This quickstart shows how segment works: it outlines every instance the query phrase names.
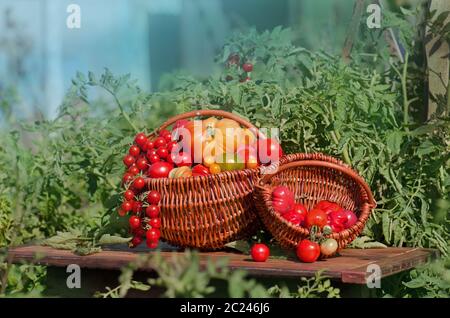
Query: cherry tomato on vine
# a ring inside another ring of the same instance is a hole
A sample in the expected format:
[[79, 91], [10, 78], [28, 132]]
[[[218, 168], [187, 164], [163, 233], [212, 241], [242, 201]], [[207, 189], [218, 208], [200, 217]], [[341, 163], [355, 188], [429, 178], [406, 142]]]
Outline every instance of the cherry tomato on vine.
[[140, 153], [141, 150], [140, 149], [138, 146], [132, 145], [129, 149], [129, 154], [132, 156], [137, 157]]
[[146, 159], [142, 157], [143, 158], [139, 158], [136, 162], [136, 166], [141, 170], [146, 170], [148, 167], [149, 166], [147, 161]]
[[155, 205], [159, 203], [161, 198], [161, 194], [157, 191], [156, 190], [152, 190], [148, 193], [147, 198], [147, 202]]
[[159, 134], [160, 137], [163, 137], [169, 134], [170, 134], [172, 133], [168, 130], [166, 129], [164, 129], [160, 131]]
[[154, 148], [154, 144], [153, 141], [147, 140], [147, 141], [144, 147], [142, 148], [144, 148], [143, 151], [145, 148], [145, 151], [148, 151]]
[[311, 263], [316, 261], [320, 255], [320, 247], [318, 243], [305, 239], [300, 242], [297, 247], [296, 253], [299, 259], [303, 262]]
[[134, 176], [138, 174], [140, 172], [139, 168], [135, 165], [132, 165], [132, 167], [131, 165], [127, 171]]
[[139, 236], [134, 236], [131, 241], [130, 240], [129, 246], [132, 248], [136, 247], [142, 243], [143, 239]]
[[133, 182], [133, 188], [138, 189], [136, 190], [140, 190], [145, 187], [145, 182], [144, 178], [140, 177], [136, 178]]
[[132, 207], [132, 209], [133, 213], [137, 214], [141, 212], [142, 208], [142, 203], [138, 201], [134, 201]]
[[149, 222], [147, 223], [153, 228], [155, 228], [159, 229], [161, 226], [161, 222], [160, 218], [151, 218]]
[[172, 135], [169, 131], [169, 133], [164, 135], [163, 138], [165, 139], [166, 143], [168, 143], [172, 141]]
[[130, 155], [126, 155], [123, 159], [123, 163], [128, 167], [135, 163], [135, 159], [134, 157]]
[[151, 155], [151, 156], [147, 158], [149, 159], [150, 163], [154, 164], [155, 163], [160, 162], [161, 159], [160, 158], [156, 153], [155, 155]]
[[124, 196], [125, 200], [130, 201], [132, 201], [134, 199], [134, 195], [135, 195], [133, 191], [131, 190], [126, 190], [124, 194]]
[[154, 249], [157, 248], [158, 244], [158, 241], [148, 241], [147, 239], [146, 243], [147, 247], [152, 248], [150, 249]]
[[156, 149], [151, 149], [147, 151], [146, 155], [147, 159], [150, 159], [150, 157], [157, 154]]
[[151, 218], [154, 218], [158, 217], [160, 210], [160, 209], [157, 205], [153, 205], [153, 204], [146, 207], [146, 215]]
[[141, 224], [141, 222], [140, 218], [134, 215], [129, 218], [129, 224], [132, 229], [134, 229], [138, 228]]
[[152, 242], [159, 240], [160, 236], [160, 230], [155, 228], [150, 228], [146, 233], [147, 242], [148, 241], [154, 241]]
[[265, 262], [268, 258], [270, 254], [269, 248], [264, 244], [260, 243], [253, 245], [250, 252], [253, 260], [257, 262]]
[[127, 211], [123, 210], [125, 209], [119, 208], [118, 211], [119, 216], [123, 217], [124, 216], [127, 214]]
[[167, 148], [165, 147], [161, 147], [157, 149], [157, 154], [159, 157], [164, 159], [165, 158], [169, 155], [169, 152]]
[[124, 184], [128, 183], [132, 181], [134, 176], [130, 173], [126, 172], [128, 173], [126, 173], [123, 175], [123, 179], [122, 180]]
[[135, 140], [135, 142], [138, 146], [143, 147], [144, 145], [147, 141], [148, 140], [145, 134], [143, 133], [138, 133], [135, 137], [134, 142]]
[[160, 162], [153, 163], [150, 167], [148, 171], [148, 175], [152, 178], [167, 178], [169, 174], [170, 170], [174, 169], [173, 168], [173, 166], [171, 163], [165, 162], [160, 161]]
[[127, 212], [132, 210], [133, 204], [134, 201], [124, 201], [121, 206], [122, 210], [126, 211]]
[[166, 145], [166, 139], [165, 141], [164, 137], [157, 137], [154, 141], [154, 147], [157, 148], [162, 147]]

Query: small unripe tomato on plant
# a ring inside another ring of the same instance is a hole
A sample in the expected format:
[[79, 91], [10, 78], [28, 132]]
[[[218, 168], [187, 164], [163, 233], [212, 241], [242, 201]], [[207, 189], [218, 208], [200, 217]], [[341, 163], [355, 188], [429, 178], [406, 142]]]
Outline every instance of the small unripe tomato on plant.
[[320, 247], [318, 243], [305, 239], [300, 242], [297, 247], [296, 253], [299, 259], [303, 262], [311, 263], [316, 261], [320, 255]]
[[129, 154], [132, 156], [137, 157], [139, 155], [141, 150], [140, 149], [138, 146], [132, 145], [129, 150]]
[[253, 64], [249, 63], [244, 63], [242, 67], [245, 72], [252, 72], [253, 68]]
[[146, 207], [146, 215], [151, 218], [154, 218], [158, 217], [160, 210], [160, 209], [157, 205], [153, 205], [153, 204]]
[[130, 167], [133, 163], [134, 165], [135, 159], [136, 161], [135, 157], [134, 157], [130, 155], [126, 155], [123, 159], [123, 164], [124, 162], [125, 166]]
[[129, 218], [129, 224], [132, 229], [134, 229], [138, 228], [141, 224], [140, 218], [134, 215]]
[[268, 258], [270, 254], [270, 250], [269, 249], [265, 244], [259, 243], [253, 245], [250, 252], [253, 260], [257, 262], [265, 262]]

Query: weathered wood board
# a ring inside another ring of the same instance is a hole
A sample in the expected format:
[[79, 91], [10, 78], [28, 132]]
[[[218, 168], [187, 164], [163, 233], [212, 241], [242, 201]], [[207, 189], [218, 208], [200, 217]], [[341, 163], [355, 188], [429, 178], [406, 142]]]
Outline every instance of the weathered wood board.
[[[270, 259], [266, 262], [262, 263], [253, 262], [248, 255], [226, 252], [204, 252], [200, 253], [201, 266], [205, 265], [208, 258], [216, 259], [225, 257], [229, 259], [228, 266], [232, 269], [242, 269], [254, 276], [285, 277], [311, 277], [319, 270], [325, 270], [324, 274], [343, 283], [366, 284], [366, 277], [372, 273], [367, 271], [368, 264], [379, 264], [382, 278], [397, 273], [413, 268], [438, 256], [438, 252], [432, 249], [412, 248], [385, 248], [383, 249], [345, 249], [340, 256], [323, 260], [313, 263], [302, 263], [296, 260], [287, 259]], [[66, 250], [60, 250], [42, 246], [23, 246], [10, 249], [9, 253], [14, 263], [25, 261], [59, 267], [64, 267], [70, 264], [77, 264], [83, 268], [108, 269], [118, 269], [134, 261], [140, 253], [152, 253], [147, 250], [129, 249], [125, 246], [116, 247], [94, 254], [86, 256], [80, 256]], [[183, 253], [178, 251], [161, 251], [163, 257], [169, 258], [175, 253]], [[152, 271], [152, 268], [141, 268], [142, 271]]]

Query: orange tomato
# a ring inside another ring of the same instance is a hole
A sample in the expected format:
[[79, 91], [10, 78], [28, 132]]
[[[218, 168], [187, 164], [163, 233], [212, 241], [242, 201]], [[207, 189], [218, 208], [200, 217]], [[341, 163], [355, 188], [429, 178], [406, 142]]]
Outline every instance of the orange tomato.
[[221, 169], [219, 165], [215, 163], [214, 163], [209, 166], [209, 171], [210, 169], [211, 174], [216, 174], [221, 172]]

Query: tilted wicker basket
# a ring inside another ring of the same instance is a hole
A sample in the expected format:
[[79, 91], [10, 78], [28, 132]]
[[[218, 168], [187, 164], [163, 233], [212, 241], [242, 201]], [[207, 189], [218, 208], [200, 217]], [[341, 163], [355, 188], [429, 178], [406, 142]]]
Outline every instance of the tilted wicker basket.
[[293, 154], [283, 157], [279, 162], [268, 167], [268, 172], [262, 176], [255, 187], [254, 196], [256, 208], [265, 226], [283, 248], [295, 248], [302, 239], [308, 238], [310, 233], [307, 228], [295, 225], [285, 220], [272, 208], [272, 189], [278, 185], [284, 185], [294, 192], [296, 201], [304, 205], [310, 211], [320, 200], [328, 200], [337, 203], [344, 208], [355, 212], [358, 217], [358, 221], [353, 226], [338, 233], [333, 233], [326, 236], [337, 240], [339, 249], [343, 248], [361, 234], [372, 210], [376, 205], [369, 187], [365, 181], [355, 171], [338, 159], [319, 153], [312, 154]]

